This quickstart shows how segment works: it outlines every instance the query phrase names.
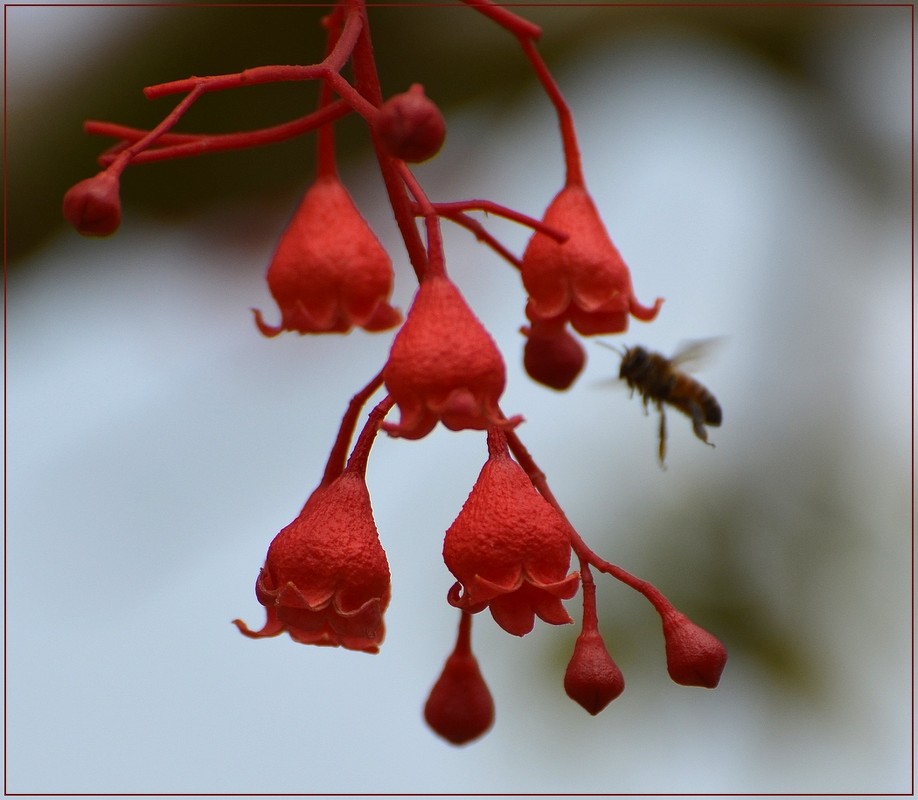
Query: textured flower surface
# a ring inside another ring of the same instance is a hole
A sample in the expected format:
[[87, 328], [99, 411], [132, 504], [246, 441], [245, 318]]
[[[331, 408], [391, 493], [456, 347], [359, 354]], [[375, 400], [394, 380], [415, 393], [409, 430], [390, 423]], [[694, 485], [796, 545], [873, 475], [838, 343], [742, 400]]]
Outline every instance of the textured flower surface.
[[651, 308], [643, 306], [635, 299], [629, 270], [609, 236], [590, 195], [582, 185], [571, 184], [564, 187], [551, 202], [543, 218], [544, 223], [568, 234], [568, 239], [562, 243], [541, 232], [534, 233], [522, 257], [522, 280], [529, 295], [532, 313], [543, 318], [563, 318], [583, 335], [618, 333], [627, 330], [629, 314], [646, 322], [654, 319], [662, 303], [659, 297]]
[[359, 473], [348, 470], [330, 484], [314, 493], [298, 517], [278, 534], [271, 544], [256, 583], [256, 597], [267, 609], [266, 623], [260, 631], [252, 631], [240, 620], [234, 621], [241, 632], [253, 638], [276, 636], [285, 631], [299, 643], [336, 646], [375, 653], [384, 638], [383, 614], [390, 600], [390, 575], [386, 557], [379, 540], [364, 479]]
[[275, 336], [286, 329], [301, 333], [346, 332], [356, 325], [372, 332], [392, 328], [402, 320], [399, 312], [387, 303], [395, 280], [390, 258], [356, 207], [343, 185], [334, 175], [320, 177], [307, 191], [287, 228], [282, 235], [267, 272], [268, 286], [281, 311], [282, 319], [278, 326], [267, 325], [263, 320], [260, 311], [255, 311], [256, 323], [264, 335]]
[[396, 336], [383, 372], [385, 384], [400, 410], [400, 424], [383, 426], [388, 433], [410, 439], [418, 439], [427, 435], [440, 420], [450, 430], [484, 429], [501, 423], [498, 401], [505, 387], [505, 367], [501, 355], [492, 339], [468, 306], [456, 286], [441, 272], [436, 272], [422, 280], [404, 324]]
[[459, 515], [447, 531], [443, 549], [445, 563], [458, 581], [448, 593], [450, 604], [474, 613], [488, 607], [496, 622], [509, 633], [521, 636], [532, 630], [535, 616], [551, 624], [564, 624], [572, 621], [561, 602], [573, 596], [579, 587], [579, 574], [569, 573], [571, 547], [567, 524], [558, 511], [539, 495], [522, 469], [510, 456], [502, 433], [493, 428], [488, 435], [489, 457]]

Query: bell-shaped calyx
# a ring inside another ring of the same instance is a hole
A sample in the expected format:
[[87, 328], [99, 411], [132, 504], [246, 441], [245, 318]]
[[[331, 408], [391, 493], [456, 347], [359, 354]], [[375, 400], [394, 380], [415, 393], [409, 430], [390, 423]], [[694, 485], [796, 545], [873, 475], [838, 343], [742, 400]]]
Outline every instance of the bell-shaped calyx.
[[390, 600], [390, 575], [386, 556], [379, 539], [364, 478], [360, 471], [348, 468], [331, 483], [316, 490], [298, 517], [281, 531], [270, 544], [265, 563], [256, 581], [256, 598], [267, 610], [267, 620], [261, 631], [252, 631], [240, 620], [233, 621], [242, 633], [253, 638], [275, 636], [285, 631], [299, 643], [335, 646], [375, 653], [384, 638], [383, 614]]
[[443, 552], [446, 565], [458, 581], [449, 592], [448, 599], [452, 605], [473, 613], [489, 608], [495, 621], [509, 633], [522, 636], [532, 630], [535, 616], [551, 624], [566, 624], [572, 621], [561, 601], [573, 597], [579, 585], [579, 573], [569, 573], [571, 550], [568, 525], [559, 512], [536, 491], [525, 472], [510, 456], [504, 435], [498, 428], [491, 428], [488, 434], [489, 457], [461, 511], [446, 533]]
[[336, 175], [321, 175], [307, 191], [293, 217], [281, 237], [267, 272], [268, 287], [281, 311], [281, 322], [276, 327], [265, 323], [259, 310], [254, 311], [257, 325], [265, 336], [274, 336], [285, 330], [307, 333], [348, 332], [354, 325], [372, 332], [392, 328], [401, 321], [401, 314], [388, 303], [395, 278], [390, 258]]
[[645, 322], [654, 319], [663, 303], [659, 297], [651, 307], [640, 305], [634, 294], [629, 270], [611, 239], [588, 192], [581, 183], [567, 184], [552, 200], [543, 218], [545, 225], [567, 233], [569, 237], [562, 243], [539, 231], [533, 234], [522, 257], [521, 274], [533, 314], [546, 319], [561, 318], [583, 335], [618, 333], [627, 330], [629, 314]]
[[396, 336], [383, 372], [384, 382], [400, 413], [400, 423], [382, 425], [388, 433], [409, 439], [418, 439], [427, 435], [440, 420], [450, 430], [479, 429], [515, 422], [501, 419], [498, 403], [506, 382], [504, 361], [493, 340], [468, 306], [458, 289], [441, 269], [430, 269], [424, 276], [403, 325]]

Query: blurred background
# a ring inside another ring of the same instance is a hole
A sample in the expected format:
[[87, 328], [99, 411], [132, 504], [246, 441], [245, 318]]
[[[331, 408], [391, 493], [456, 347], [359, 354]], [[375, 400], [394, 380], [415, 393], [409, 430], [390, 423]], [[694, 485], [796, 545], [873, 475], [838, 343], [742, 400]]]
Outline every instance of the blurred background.
[[[589, 188], [631, 271], [639, 301], [667, 298], [661, 315], [612, 341], [671, 353], [685, 340], [722, 336], [722, 345], [699, 377], [721, 401], [725, 418], [709, 449], [693, 438], [688, 420], [671, 412], [668, 470], [656, 464], [656, 419], [613, 383], [618, 357], [588, 340], [589, 365], [574, 388], [562, 394], [532, 384], [521, 367], [524, 297], [515, 272], [463, 230], [445, 229], [450, 272], [505, 353], [509, 378], [502, 408], [527, 419], [520, 432], [576, 527], [597, 552], [657, 585], [680, 609], [725, 641], [731, 658], [716, 691], [677, 687], [667, 678], [658, 618], [640, 596], [600, 577], [601, 628], [627, 682], [626, 692], [595, 719], [567, 698], [560, 682], [577, 630], [542, 625], [519, 641], [480, 615], [473, 641], [498, 709], [489, 735], [459, 750], [441, 741], [424, 725], [420, 709], [453, 643], [457, 618], [444, 599], [452, 580], [441, 560], [442, 534], [458, 512], [486, 456], [482, 434], [438, 431], [418, 443], [380, 438], [368, 468], [374, 508], [394, 578], [386, 642], [378, 656], [241, 637], [229, 620], [263, 621], [252, 587], [268, 544], [317, 483], [347, 399], [383, 365], [392, 334], [262, 339], [248, 309], [279, 317], [262, 278], [275, 243], [313, 172], [313, 137], [266, 148], [129, 168], [123, 179], [123, 227], [111, 240], [85, 240], [62, 224], [60, 198], [71, 184], [96, 172], [94, 157], [110, 143], [81, 133], [86, 117], [150, 128], [176, 100], [145, 101], [143, 85], [265, 64], [314, 62], [321, 52], [320, 7], [7, 7], [7, 249], [7, 792], [155, 793], [905, 793], [912, 781], [911, 316], [911, 8], [904, 6], [613, 6], [521, 8], [545, 29], [540, 45], [575, 113]], [[485, 197], [539, 217], [563, 179], [554, 114], [512, 37], [466, 7], [420, 5], [371, 8], [374, 41], [387, 94], [421, 81], [448, 119], [447, 146], [416, 173], [434, 200]], [[313, 107], [315, 87], [282, 84], [204, 97], [179, 129], [229, 131], [282, 122]], [[395, 303], [406, 309], [415, 289], [360, 122], [346, 119], [339, 134], [344, 180], [398, 265]], [[484, 224], [517, 253], [528, 231], [490, 217]]]

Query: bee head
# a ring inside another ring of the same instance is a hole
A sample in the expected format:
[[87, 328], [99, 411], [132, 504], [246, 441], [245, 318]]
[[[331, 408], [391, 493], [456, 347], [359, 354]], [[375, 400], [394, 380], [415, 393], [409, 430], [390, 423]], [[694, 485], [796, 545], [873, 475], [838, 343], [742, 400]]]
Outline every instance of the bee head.
[[622, 379], [626, 379], [638, 373], [645, 368], [649, 360], [649, 352], [644, 348], [640, 346], [636, 346], [631, 348], [626, 347], [622, 353], [622, 357], [619, 376]]

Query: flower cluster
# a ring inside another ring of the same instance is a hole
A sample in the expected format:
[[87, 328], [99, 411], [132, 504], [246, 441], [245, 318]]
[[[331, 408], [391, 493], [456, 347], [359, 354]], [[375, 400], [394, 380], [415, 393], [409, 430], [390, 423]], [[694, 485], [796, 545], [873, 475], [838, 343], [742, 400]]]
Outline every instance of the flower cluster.
[[[64, 217], [83, 235], [106, 236], [121, 225], [120, 179], [128, 165], [270, 143], [316, 132], [317, 172], [282, 235], [267, 269], [266, 282], [281, 314], [276, 325], [254, 310], [256, 327], [265, 335], [394, 331], [391, 347], [377, 374], [355, 394], [345, 412], [320, 481], [295, 519], [273, 538], [255, 582], [255, 596], [267, 615], [260, 630], [234, 620], [243, 635], [256, 639], [288, 633], [292, 641], [376, 653], [384, 640], [384, 616], [391, 594], [389, 565], [374, 518], [366, 477], [371, 450], [380, 432], [412, 441], [423, 438], [440, 425], [451, 431], [475, 431], [486, 439], [487, 457], [466, 501], [443, 536], [443, 560], [456, 581], [443, 595], [460, 614], [458, 639], [423, 708], [430, 728], [454, 745], [480, 738], [494, 723], [494, 704], [471, 645], [472, 618], [486, 610], [506, 633], [525, 637], [539, 621], [555, 626], [573, 623], [564, 602], [582, 592], [583, 620], [562, 684], [568, 696], [595, 715], [622, 692], [625, 682], [599, 631], [593, 571], [612, 576], [644, 595], [661, 617], [668, 673], [679, 684], [716, 687], [727, 657], [722, 643], [676, 610], [656, 588], [597, 555], [573, 528], [517, 432], [523, 417], [506, 415], [499, 404], [508, 379], [503, 355], [448, 271], [440, 226], [445, 220], [464, 227], [519, 272], [522, 293], [516, 311], [524, 338], [523, 363], [530, 378], [559, 392], [573, 386], [587, 359], [579, 337], [622, 333], [632, 317], [648, 323], [658, 315], [663, 300], [644, 306], [636, 297], [629, 270], [610, 237], [584, 181], [571, 112], [534, 44], [541, 29], [491, 0], [465, 0], [470, 7], [514, 36], [557, 112], [566, 177], [540, 220], [488, 200], [431, 202], [410, 166], [440, 153], [447, 132], [443, 116], [420, 83], [384, 99], [375, 63], [365, 0], [338, 0], [323, 21], [328, 38], [325, 58], [307, 66], [260, 66], [237, 74], [189, 78], [146, 88], [148, 98], [184, 95], [158, 126], [145, 131], [105, 122], [88, 122], [88, 132], [114, 137], [117, 143], [100, 157], [102, 172], [73, 186], [63, 200]], [[334, 123], [350, 114], [363, 118], [418, 289], [405, 315], [389, 304], [396, 275], [392, 260], [345, 187], [336, 168]], [[256, 84], [295, 80], [320, 83], [318, 109], [281, 125], [237, 134], [171, 133], [191, 106], [207, 93]], [[528, 227], [532, 236], [520, 257], [501, 244], [471, 212], [493, 213]], [[376, 394], [382, 393], [351, 446], [365, 407]]]

